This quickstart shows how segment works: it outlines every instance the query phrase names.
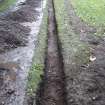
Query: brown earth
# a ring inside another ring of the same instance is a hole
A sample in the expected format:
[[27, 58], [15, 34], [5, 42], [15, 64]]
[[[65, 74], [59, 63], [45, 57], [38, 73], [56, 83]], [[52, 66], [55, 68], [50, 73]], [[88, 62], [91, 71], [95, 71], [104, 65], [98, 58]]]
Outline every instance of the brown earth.
[[[49, 1], [49, 5], [48, 30], [48, 45], [46, 58], [45, 65], [45, 71], [43, 79], [43, 81], [38, 92], [38, 94], [37, 105], [66, 105], [66, 96], [65, 83], [67, 82], [67, 99], [68, 105], [105, 105], [105, 38], [103, 37], [95, 36], [94, 33], [96, 33], [97, 29], [98, 28], [90, 26], [80, 19], [76, 14], [72, 6], [68, 0], [65, 0], [65, 5], [68, 15], [70, 19], [70, 23], [69, 24], [74, 32], [79, 35], [80, 35], [80, 41], [81, 41], [88, 44], [91, 50], [91, 55], [95, 57], [96, 58], [94, 61], [90, 61], [88, 64], [84, 65], [85, 64], [77, 65], [73, 65], [75, 66], [73, 69], [71, 65], [69, 65], [69, 73], [65, 75], [64, 70], [60, 47], [57, 34], [57, 26], [54, 11], [55, 13], [54, 6], [52, 2], [52, 1], [53, 0]], [[0, 22], [0, 53], [5, 52], [11, 49], [17, 48], [17, 47], [26, 45], [27, 41], [27, 37], [30, 30], [27, 28], [22, 26], [17, 22], [28, 22], [32, 21], [37, 18], [35, 16], [34, 18], [35, 12], [34, 7], [39, 4], [39, 0], [27, 0], [26, 2], [21, 4], [22, 6], [21, 8], [14, 12], [10, 13], [8, 13], [8, 15], [1, 17]], [[8, 101], [4, 101], [9, 99], [9, 97], [13, 94], [15, 94], [14, 87], [15, 89], [15, 79], [11, 79], [7, 76], [10, 74], [10, 70], [7, 69], [1, 66], [0, 67], [0, 99], [0, 105], [8, 105]], [[67, 81], [65, 82], [65, 76]], [[38, 13], [36, 13], [37, 17]], [[31, 12], [28, 11], [33, 11]]]
[[57, 31], [57, 27], [54, 10], [54, 5], [52, 0], [49, 0], [48, 7], [48, 45], [46, 58], [45, 65], [45, 72], [43, 80], [43, 86], [39, 87], [41, 88], [39, 94], [40, 92], [40, 94], [37, 101], [37, 105], [66, 105], [66, 101], [65, 86], [65, 80], [64, 76], [65, 77], [64, 73], [62, 57], [60, 53], [59, 45], [58, 40]]

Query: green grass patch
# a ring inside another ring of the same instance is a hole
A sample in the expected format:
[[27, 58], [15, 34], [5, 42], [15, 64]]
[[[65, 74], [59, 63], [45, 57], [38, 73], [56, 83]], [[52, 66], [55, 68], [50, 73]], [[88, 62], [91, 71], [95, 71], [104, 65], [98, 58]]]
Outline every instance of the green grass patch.
[[86, 22], [92, 24], [90, 25], [101, 26], [105, 26], [105, 0], [70, 0], [75, 9], [76, 12], [78, 16]]
[[39, 77], [43, 74], [44, 64], [45, 56], [46, 48], [47, 44], [46, 46], [47, 34], [47, 18], [48, 14], [47, 16], [48, 12], [47, 14], [47, 9], [45, 9], [43, 20], [41, 27], [40, 32], [38, 36], [37, 44], [35, 50], [35, 54], [33, 59], [33, 63], [30, 71], [29, 72], [28, 81], [27, 85], [28, 84], [27, 90], [27, 94], [30, 96], [35, 95], [35, 93], [38, 87], [39, 82], [41, 81], [41, 77]]
[[2, 0], [4, 1], [0, 2], [0, 12], [2, 12], [6, 10], [17, 1], [15, 0]]
[[37, 88], [38, 84], [41, 80], [40, 75], [44, 74], [43, 73], [43, 64], [33, 64], [31, 69], [29, 73], [28, 80], [28, 90], [27, 91], [28, 95], [31, 95], [36, 94], [34, 93]]

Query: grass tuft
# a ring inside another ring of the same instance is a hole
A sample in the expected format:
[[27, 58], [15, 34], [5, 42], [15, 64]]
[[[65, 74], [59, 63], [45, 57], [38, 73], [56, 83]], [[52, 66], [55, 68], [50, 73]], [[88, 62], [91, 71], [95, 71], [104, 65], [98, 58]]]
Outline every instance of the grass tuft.
[[46, 48], [47, 44], [46, 46], [47, 34], [47, 10], [45, 7], [44, 14], [44, 15], [42, 23], [38, 37], [37, 42], [37, 44], [35, 50], [35, 54], [33, 59], [33, 63], [30, 72], [29, 70], [28, 83], [27, 94], [30, 96], [35, 95], [35, 93], [38, 87], [39, 82], [40, 84], [41, 78], [42, 73], [43, 75], [44, 64], [45, 56]]
[[[59, 36], [62, 46], [62, 51], [64, 59], [64, 61], [65, 65], [69, 65], [70, 66], [75, 63], [77, 65], [87, 64], [89, 61], [90, 50], [88, 45], [85, 43], [81, 41], [80, 40], [80, 35], [76, 34], [75, 33], [72, 29], [69, 23], [70, 23], [70, 19], [67, 13], [65, 5], [64, 0], [54, 0], [56, 13], [56, 17], [58, 26], [58, 30]], [[70, 69], [69, 66], [68, 69]]]
[[72, 6], [73, 5], [78, 16], [82, 18], [80, 19], [82, 19], [88, 23], [89, 23], [96, 26], [105, 26], [105, 0], [69, 0], [72, 2]]
[[6, 10], [17, 1], [15, 0], [4, 0], [0, 2], [0, 12], [2, 12]]

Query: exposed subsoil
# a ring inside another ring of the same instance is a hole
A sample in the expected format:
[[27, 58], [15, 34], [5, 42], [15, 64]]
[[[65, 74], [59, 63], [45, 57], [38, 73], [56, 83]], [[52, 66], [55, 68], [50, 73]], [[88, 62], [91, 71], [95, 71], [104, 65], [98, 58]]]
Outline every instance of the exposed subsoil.
[[91, 56], [96, 59], [92, 61], [91, 60], [89, 64], [85, 65], [83, 64], [76, 68], [76, 70], [72, 70], [72, 68], [70, 69], [70, 73], [66, 74], [67, 76], [67, 82], [68, 100], [68, 104], [71, 105], [105, 105], [105, 42], [104, 38], [97, 37], [93, 35], [96, 31], [97, 30], [93, 27], [91, 27], [84, 22], [76, 15], [74, 10], [69, 0], [65, 0], [65, 6], [67, 7], [66, 9], [70, 18], [70, 25], [73, 27], [71, 27], [74, 31], [76, 34], [80, 35], [80, 40], [89, 45], [91, 54], [89, 55]]
[[58, 38], [57, 33], [57, 26], [56, 22], [55, 13], [54, 7], [53, 0], [49, 0], [48, 7], [48, 45], [46, 58], [45, 65], [45, 72], [42, 85], [41, 86], [39, 90], [40, 90], [38, 96], [39, 96], [37, 100], [37, 105], [66, 105], [66, 100], [65, 83], [65, 75], [63, 69], [64, 71], [63, 67], [63, 63], [61, 54], [59, 46]]

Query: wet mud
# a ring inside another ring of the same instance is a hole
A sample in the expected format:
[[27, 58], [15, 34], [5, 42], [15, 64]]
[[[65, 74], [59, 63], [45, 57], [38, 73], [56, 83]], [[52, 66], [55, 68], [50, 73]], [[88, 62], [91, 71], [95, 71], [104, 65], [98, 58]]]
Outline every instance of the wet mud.
[[58, 37], [57, 26], [55, 15], [54, 5], [53, 0], [49, 0], [48, 7], [48, 43], [47, 41], [48, 46], [46, 55], [45, 66], [45, 71], [42, 83], [39, 90], [38, 98], [36, 102], [37, 105], [66, 105], [66, 98], [65, 81], [65, 77], [63, 63], [62, 56], [60, 51]]

